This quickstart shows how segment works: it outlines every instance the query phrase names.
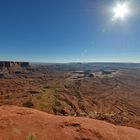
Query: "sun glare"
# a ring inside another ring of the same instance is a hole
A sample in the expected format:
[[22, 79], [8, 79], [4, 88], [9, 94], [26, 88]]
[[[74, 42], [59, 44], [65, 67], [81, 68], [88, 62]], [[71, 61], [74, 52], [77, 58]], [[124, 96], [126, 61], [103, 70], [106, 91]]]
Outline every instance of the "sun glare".
[[129, 8], [127, 3], [118, 3], [114, 9], [113, 8], [114, 17], [113, 15], [113, 20], [116, 19], [124, 19], [129, 13]]

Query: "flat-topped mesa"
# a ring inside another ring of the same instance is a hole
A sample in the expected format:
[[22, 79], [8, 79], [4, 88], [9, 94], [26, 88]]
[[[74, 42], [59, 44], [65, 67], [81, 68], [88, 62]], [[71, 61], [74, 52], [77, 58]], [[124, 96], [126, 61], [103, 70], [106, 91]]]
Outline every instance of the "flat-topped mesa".
[[8, 61], [0, 61], [0, 68], [4, 68], [17, 67], [25, 67], [25, 68], [30, 66], [29, 62], [22, 62]]

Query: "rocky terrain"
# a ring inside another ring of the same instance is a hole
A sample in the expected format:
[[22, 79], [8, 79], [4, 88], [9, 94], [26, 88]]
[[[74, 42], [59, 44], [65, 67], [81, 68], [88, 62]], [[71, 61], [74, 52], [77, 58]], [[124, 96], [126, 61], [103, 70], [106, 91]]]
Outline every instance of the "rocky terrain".
[[10, 67], [12, 68], [17, 67], [15, 68], [20, 67], [29, 67], [29, 62], [21, 62], [7, 61], [0, 61], [0, 68], [10, 68]]
[[140, 136], [140, 130], [128, 127], [116, 126], [105, 122], [87, 118], [81, 117], [68, 117], [52, 115], [39, 111], [36, 110], [19, 107], [13, 106], [3, 106], [1, 107], [0, 108], [0, 140], [139, 140]]
[[103, 65], [103, 69], [100, 65], [95, 66], [85, 64], [83, 65], [79, 64], [79, 68], [72, 64], [68, 65], [52, 64], [47, 65], [41, 64], [43, 65], [33, 65], [30, 67], [19, 69], [9, 69], [8, 72], [2, 70], [0, 77], [0, 105], [16, 105], [25, 107], [32, 108], [46, 112], [52, 114], [66, 116], [74, 116], [76, 117], [81, 116], [101, 120], [112, 123], [116, 125], [128, 126], [140, 129], [140, 70], [138, 65], [126, 65], [126, 68], [119, 65], [113, 65], [109, 66]]
[[26, 68], [30, 68], [30, 66], [29, 62], [22, 62], [8, 61], [0, 61], [0, 78], [3, 78], [9, 76], [9, 77], [14, 75], [12, 74], [14, 73], [16, 74], [24, 72], [28, 69]]

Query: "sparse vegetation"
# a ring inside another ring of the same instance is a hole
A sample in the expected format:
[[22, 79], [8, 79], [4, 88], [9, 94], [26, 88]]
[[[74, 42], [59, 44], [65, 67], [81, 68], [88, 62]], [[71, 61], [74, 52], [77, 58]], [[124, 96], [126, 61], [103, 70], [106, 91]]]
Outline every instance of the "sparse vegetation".
[[35, 134], [29, 134], [26, 138], [26, 140], [38, 140]]
[[55, 106], [56, 98], [56, 92], [55, 88], [50, 88], [52, 89], [48, 88], [42, 88], [40, 91], [40, 93], [32, 99], [33, 105], [34, 103], [34, 108], [44, 111], [48, 112], [53, 113], [52, 110], [53, 112], [53, 107]]
[[99, 113], [95, 111], [94, 112], [90, 111], [88, 114], [88, 117], [93, 118], [97, 118], [99, 115]]
[[21, 104], [25, 107], [33, 108], [34, 105], [33, 104], [31, 100], [26, 101], [25, 103]]

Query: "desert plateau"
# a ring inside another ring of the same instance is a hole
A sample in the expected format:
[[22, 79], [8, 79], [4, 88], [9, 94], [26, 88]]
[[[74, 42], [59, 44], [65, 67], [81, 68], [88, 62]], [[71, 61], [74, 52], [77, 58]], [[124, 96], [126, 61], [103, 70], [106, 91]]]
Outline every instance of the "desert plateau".
[[[140, 132], [140, 64], [98, 63], [78, 63], [56, 64], [34, 63], [23, 65], [15, 63], [7, 66], [1, 66], [0, 73], [0, 104], [1, 106], [0, 111], [2, 115], [6, 116], [6, 120], [1, 117], [0, 121], [3, 122], [6, 129], [1, 126], [0, 132], [9, 133], [9, 135], [14, 137], [8, 140], [15, 140], [16, 134], [12, 133], [11, 128], [8, 129], [10, 120], [17, 125], [15, 117], [22, 123], [30, 120], [30, 115], [34, 115], [35, 112], [35, 119], [30, 121], [37, 121], [37, 124], [31, 125], [31, 133], [37, 133], [39, 136], [39, 140], [46, 140], [48, 136], [51, 140], [51, 138], [48, 134], [41, 136], [41, 134], [47, 132], [52, 136], [53, 131], [59, 131], [57, 127], [65, 128], [65, 132], [62, 131], [59, 136], [55, 135], [52, 139], [60, 139], [64, 136], [64, 139], [90, 140], [106, 140], [109, 135], [106, 131], [113, 128], [115, 130], [111, 134], [110, 140], [115, 140], [119, 139], [125, 140], [125, 137], [121, 136], [116, 136], [118, 135], [126, 133], [130, 131], [136, 131], [136, 138], [130, 138], [126, 135], [126, 140], [138, 140]], [[66, 126], [70, 123], [70, 127], [64, 127], [62, 121], [66, 119]], [[51, 130], [47, 129], [44, 123], [49, 123]], [[13, 116], [13, 119], [9, 120], [7, 116]], [[42, 116], [46, 120], [42, 123]], [[74, 124], [70, 120], [77, 120]], [[9, 137], [2, 136], [4, 140]], [[34, 132], [34, 127], [39, 129]], [[25, 109], [27, 108], [32, 108], [36, 110]], [[19, 126], [22, 128], [26, 129], [25, 126]], [[97, 128], [97, 132], [92, 132]], [[39, 135], [39, 131], [43, 129], [43, 130]], [[100, 123], [104, 126], [99, 127]], [[84, 128], [81, 128], [82, 122]], [[115, 132], [117, 131], [121, 132], [118, 134]], [[31, 110], [31, 114], [27, 112]], [[20, 120], [19, 115], [21, 115], [21, 120]], [[22, 133], [21, 138], [22, 140], [23, 138]], [[51, 114], [53, 115], [48, 115], [47, 113]], [[41, 125], [39, 127], [35, 125]], [[28, 132], [28, 129], [24, 131]], [[54, 126], [55, 121], [57, 122]], [[43, 112], [36, 111], [39, 110]]]

